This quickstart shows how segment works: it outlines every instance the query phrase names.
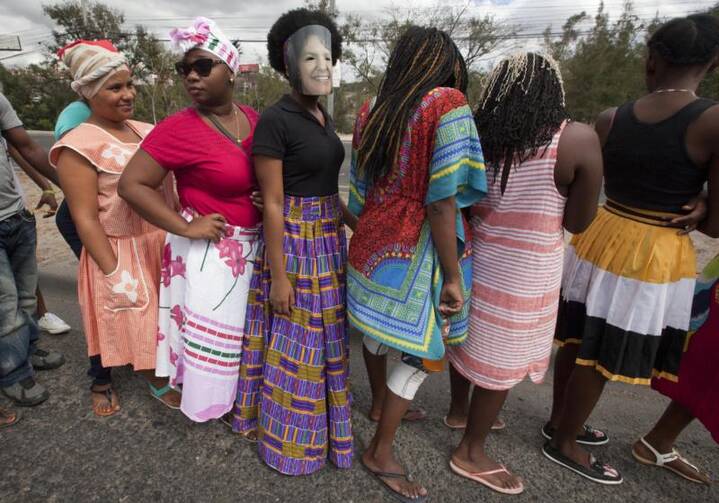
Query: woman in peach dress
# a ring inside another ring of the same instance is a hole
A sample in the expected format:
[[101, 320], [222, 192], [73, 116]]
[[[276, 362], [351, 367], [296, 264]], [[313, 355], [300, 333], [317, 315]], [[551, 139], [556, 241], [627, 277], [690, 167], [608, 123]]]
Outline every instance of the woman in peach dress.
[[[89, 119], [66, 135], [51, 148], [50, 162], [56, 168], [83, 245], [78, 274], [78, 294], [91, 364], [90, 374], [94, 379], [91, 389], [94, 413], [100, 416], [110, 416], [120, 409], [117, 394], [112, 384], [109, 368], [130, 364], [147, 378], [153, 395], [175, 409], [179, 401], [179, 395], [167, 386], [167, 380], [154, 377], [161, 254], [165, 233], [142, 219], [117, 195], [117, 186], [123, 170], [145, 136], [152, 129], [151, 125], [131, 120], [135, 95], [131, 72], [122, 55], [107, 41], [78, 41], [62, 49], [59, 54], [73, 74], [72, 88], [89, 104], [92, 113]], [[172, 202], [173, 191], [170, 185], [162, 188], [162, 192]]]

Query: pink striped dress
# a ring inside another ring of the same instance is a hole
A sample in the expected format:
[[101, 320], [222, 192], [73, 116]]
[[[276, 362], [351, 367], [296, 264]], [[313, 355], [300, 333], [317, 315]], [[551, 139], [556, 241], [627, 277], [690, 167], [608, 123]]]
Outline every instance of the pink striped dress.
[[488, 195], [473, 208], [473, 239], [472, 290], [468, 339], [462, 345], [448, 348], [448, 356], [455, 369], [476, 385], [486, 389], [503, 390], [511, 388], [528, 376], [535, 383], [542, 382], [549, 364], [557, 313], [561, 281], [564, 239], [562, 223], [566, 199], [556, 188], [554, 177], [558, 143], [564, 124], [555, 134], [548, 149], [540, 148], [537, 155], [511, 168], [504, 195], [500, 187], [501, 173], [494, 179], [491, 173]]

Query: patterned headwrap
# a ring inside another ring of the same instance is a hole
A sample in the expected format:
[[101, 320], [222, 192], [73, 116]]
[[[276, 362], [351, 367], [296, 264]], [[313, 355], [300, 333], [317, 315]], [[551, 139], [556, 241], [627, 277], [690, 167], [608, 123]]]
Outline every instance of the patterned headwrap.
[[113, 74], [123, 69], [129, 70], [125, 56], [118, 52], [117, 48], [108, 40], [89, 41], [80, 39], [67, 45], [59, 50], [57, 55], [70, 70], [73, 80], [71, 87], [80, 97], [89, 98], [95, 96], [102, 86]]
[[170, 33], [171, 44], [173, 49], [184, 54], [193, 49], [201, 49], [212, 53], [218, 57], [227, 64], [235, 75], [239, 69], [239, 51], [217, 26], [214, 21], [204, 17], [197, 17], [191, 26], [187, 28], [174, 28]]

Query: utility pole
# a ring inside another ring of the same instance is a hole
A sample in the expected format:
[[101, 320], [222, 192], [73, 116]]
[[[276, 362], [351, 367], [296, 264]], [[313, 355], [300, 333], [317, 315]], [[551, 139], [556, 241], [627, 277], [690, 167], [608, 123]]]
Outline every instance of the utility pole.
[[87, 0], [81, 0], [80, 2], [82, 14], [83, 22], [84, 27], [86, 28], [87, 24]]
[[[330, 116], [334, 117], [334, 88], [330, 88], [333, 90], [330, 94], [327, 99], [327, 110]], [[329, 0], [329, 14], [334, 17], [335, 11], [335, 0]]]

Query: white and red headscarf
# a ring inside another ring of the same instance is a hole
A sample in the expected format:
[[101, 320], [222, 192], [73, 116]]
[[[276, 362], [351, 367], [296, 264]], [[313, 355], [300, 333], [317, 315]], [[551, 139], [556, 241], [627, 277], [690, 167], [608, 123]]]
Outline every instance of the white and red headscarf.
[[239, 51], [217, 26], [215, 22], [205, 17], [197, 17], [191, 26], [186, 28], [175, 28], [169, 33], [173, 49], [184, 54], [193, 49], [201, 49], [210, 52], [218, 57], [227, 64], [235, 75], [239, 69]]
[[71, 85], [72, 89], [82, 97], [91, 99], [101, 89], [103, 84], [114, 74], [123, 69], [129, 70], [126, 59], [109, 40], [100, 40], [90, 41], [81, 39], [67, 45], [59, 50], [57, 55], [70, 70], [73, 78]]

